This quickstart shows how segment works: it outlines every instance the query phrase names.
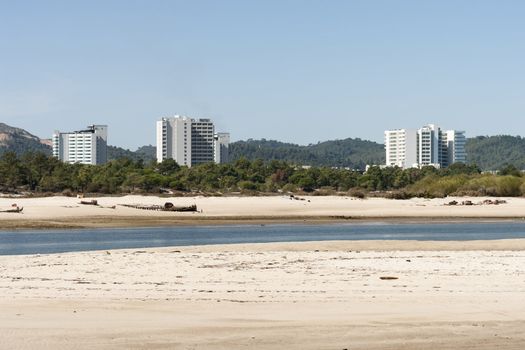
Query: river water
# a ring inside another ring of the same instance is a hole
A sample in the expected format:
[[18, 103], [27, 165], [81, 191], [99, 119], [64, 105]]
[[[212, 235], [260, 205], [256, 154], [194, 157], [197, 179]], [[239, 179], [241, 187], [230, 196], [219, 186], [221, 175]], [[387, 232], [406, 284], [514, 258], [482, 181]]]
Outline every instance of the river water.
[[525, 222], [469, 223], [419, 223], [409, 224], [381, 223], [356, 223], [311, 225], [293, 224], [208, 226], [177, 226], [173, 227], [61, 230], [15, 231], [0, 231], [0, 255], [37, 254], [97, 250], [177, 246], [220, 244], [245, 243], [317, 241], [334, 240], [434, 240], [438, 241], [449, 240], [463, 241], [468, 240], [487, 240], [517, 238], [525, 238]]

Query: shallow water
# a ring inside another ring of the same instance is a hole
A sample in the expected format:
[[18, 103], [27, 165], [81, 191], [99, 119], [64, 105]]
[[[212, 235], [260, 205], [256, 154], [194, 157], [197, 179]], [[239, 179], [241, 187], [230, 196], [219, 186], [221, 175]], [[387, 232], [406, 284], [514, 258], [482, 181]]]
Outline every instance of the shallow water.
[[462, 241], [525, 238], [525, 222], [471, 223], [436, 223], [396, 224], [377, 223], [306, 225], [297, 224], [273, 225], [188, 226], [139, 228], [63, 230], [15, 231], [0, 231], [0, 255], [35, 254], [114, 249], [219, 244], [245, 243], [288, 242], [338, 240], [419, 240], [424, 241], [433, 240], [437, 241], [452, 240]]

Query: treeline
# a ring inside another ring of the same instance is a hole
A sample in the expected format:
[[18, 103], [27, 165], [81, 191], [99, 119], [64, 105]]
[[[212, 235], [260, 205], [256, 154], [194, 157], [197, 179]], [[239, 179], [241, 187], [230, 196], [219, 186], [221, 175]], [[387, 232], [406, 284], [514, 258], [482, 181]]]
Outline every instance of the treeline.
[[42, 193], [78, 192], [112, 194], [135, 193], [160, 193], [166, 191], [186, 193], [207, 193], [211, 194], [239, 192], [247, 194], [287, 192], [303, 192], [317, 194], [333, 194], [340, 193], [358, 196], [379, 195], [401, 199], [413, 197], [441, 197], [452, 195], [520, 196], [525, 194], [525, 179], [515, 167], [508, 166], [500, 170], [498, 175], [482, 174], [476, 165], [455, 164], [445, 169], [437, 169], [430, 167], [403, 170], [395, 167], [384, 168], [372, 167], [366, 172], [324, 167], [298, 167], [286, 162], [275, 160], [266, 163], [261, 160], [251, 161], [243, 158], [229, 164], [202, 164], [191, 168], [180, 166], [172, 159], [159, 163], [123, 158], [98, 166], [64, 163], [42, 153], [28, 153], [19, 157], [13, 152], [6, 152], [0, 158], [0, 188], [3, 192], [26, 191]]
[[107, 154], [108, 160], [116, 160], [122, 158], [128, 158], [134, 161], [138, 161], [141, 160], [148, 163], [156, 159], [156, 147], [151, 145], [141, 146], [135, 151], [130, 150], [115, 146], [108, 145], [107, 150]]
[[525, 138], [518, 136], [500, 135], [498, 136], [480, 136], [468, 139], [466, 144], [467, 160], [470, 163], [475, 163], [485, 170], [498, 170], [506, 165], [511, 164], [520, 169], [525, 169]]
[[353, 169], [357, 169], [364, 170], [367, 164], [384, 164], [385, 160], [385, 154], [383, 145], [370, 141], [349, 138], [342, 140], [335, 140], [322, 142], [305, 146], [271, 140], [255, 140], [239, 141], [235, 142], [230, 145], [230, 158], [234, 161], [243, 158], [251, 160], [261, 159], [265, 161], [280, 160], [302, 165], [336, 167], [347, 167]]

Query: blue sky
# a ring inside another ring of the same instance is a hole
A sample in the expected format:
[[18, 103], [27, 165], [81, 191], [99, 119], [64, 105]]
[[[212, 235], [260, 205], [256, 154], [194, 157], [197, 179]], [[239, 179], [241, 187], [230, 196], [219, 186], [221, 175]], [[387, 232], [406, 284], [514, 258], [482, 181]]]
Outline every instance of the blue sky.
[[290, 0], [198, 1], [23, 1], [0, 0], [0, 121], [23, 128], [42, 137], [49, 137], [54, 129], [75, 130], [91, 123], [109, 124], [109, 143], [130, 148], [155, 143], [155, 121], [161, 117], [177, 114], [212, 118], [220, 131], [230, 131], [233, 140], [266, 138], [304, 144], [336, 138], [357, 137], [382, 142], [384, 128], [415, 127], [432, 122], [444, 127], [466, 130], [468, 136], [525, 133], [525, 1], [372, 0], [356, 1], [294, 1]]

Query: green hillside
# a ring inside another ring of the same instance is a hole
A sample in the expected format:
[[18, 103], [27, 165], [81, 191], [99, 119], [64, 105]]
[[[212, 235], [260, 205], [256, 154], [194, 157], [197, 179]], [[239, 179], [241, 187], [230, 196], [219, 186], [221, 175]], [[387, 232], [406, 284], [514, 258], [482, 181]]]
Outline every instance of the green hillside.
[[135, 161], [140, 160], [144, 161], [146, 163], [150, 162], [156, 159], [156, 150], [155, 146], [150, 145], [146, 146], [139, 147], [136, 151], [133, 151], [119, 147], [113, 146], [108, 146], [108, 160], [113, 160], [121, 158], [128, 158]]
[[348, 167], [354, 169], [364, 169], [367, 164], [383, 164], [385, 156], [383, 145], [375, 142], [358, 139], [349, 138], [342, 140], [327, 141], [305, 146], [271, 140], [255, 140], [239, 141], [235, 142], [230, 145], [230, 158], [234, 161], [242, 157], [252, 160], [256, 159], [271, 160], [283, 160], [294, 163], [304, 165], [338, 167]]
[[474, 163], [484, 170], [497, 170], [506, 165], [513, 165], [519, 169], [525, 169], [525, 138], [518, 136], [500, 135], [498, 136], [480, 136], [468, 139], [466, 145], [467, 159], [467, 163]]

